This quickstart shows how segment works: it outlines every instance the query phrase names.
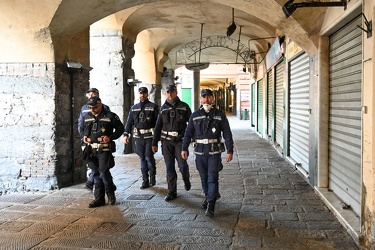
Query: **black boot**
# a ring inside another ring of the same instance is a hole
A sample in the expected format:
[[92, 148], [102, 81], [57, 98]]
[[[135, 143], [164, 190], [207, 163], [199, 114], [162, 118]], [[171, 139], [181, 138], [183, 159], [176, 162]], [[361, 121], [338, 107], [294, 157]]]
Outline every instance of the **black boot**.
[[114, 205], [116, 202], [116, 197], [114, 192], [109, 192], [107, 193], [108, 201], [108, 202], [110, 205]]
[[156, 176], [154, 175], [150, 177], [150, 186], [155, 186], [156, 184]]
[[144, 189], [150, 187], [150, 185], [148, 179], [143, 181], [141, 187], [140, 185], [140, 189]]
[[185, 181], [184, 182], [184, 186], [186, 191], [189, 191], [191, 188], [191, 183], [189, 179]]
[[95, 183], [95, 187], [94, 194], [95, 199], [88, 205], [90, 207], [88, 208], [93, 208], [106, 205], [105, 204], [105, 191], [104, 184], [102, 183]]
[[208, 203], [207, 198], [206, 198], [202, 201], [201, 206], [202, 209], [207, 209]]
[[168, 194], [164, 199], [165, 201], [169, 201], [173, 200], [177, 198], [177, 192], [169, 192]]
[[208, 202], [207, 211], [206, 209], [205, 215], [211, 217], [215, 216], [214, 215], [215, 205], [215, 201], [210, 201], [212, 202]]
[[91, 208], [99, 207], [100, 206], [104, 206], [105, 204], [105, 200], [103, 199], [95, 199], [90, 203], [89, 203], [88, 207]]

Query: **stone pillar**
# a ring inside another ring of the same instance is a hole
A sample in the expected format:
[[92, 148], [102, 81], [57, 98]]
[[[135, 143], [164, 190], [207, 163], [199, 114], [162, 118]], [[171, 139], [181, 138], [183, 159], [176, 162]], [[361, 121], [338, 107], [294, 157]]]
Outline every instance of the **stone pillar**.
[[[135, 54], [134, 47], [134, 43], [123, 37], [122, 45], [123, 53], [123, 62], [122, 66], [123, 70], [123, 74], [124, 104], [124, 113], [123, 120], [125, 126], [128, 116], [129, 112], [131, 108], [134, 104], [134, 86], [128, 84], [127, 79], [134, 79], [134, 71], [132, 68], [132, 63], [131, 61]], [[130, 137], [130, 140], [128, 144], [124, 146], [124, 154], [129, 154], [134, 152], [134, 146], [133, 137]]]
[[193, 73], [194, 81], [194, 95], [193, 93], [194, 99], [194, 110], [197, 110], [200, 106], [200, 71], [205, 69], [208, 68], [209, 64], [210, 63], [191, 63], [193, 64], [188, 64], [184, 66], [189, 70], [191, 70], [195, 73]]
[[[122, 34], [122, 30], [90, 30], [90, 64], [93, 69], [90, 72], [90, 87], [94, 87], [98, 89], [100, 93], [100, 97], [104, 104], [108, 105], [111, 111], [117, 114], [121, 119], [124, 115], [123, 99], [124, 97], [123, 92], [125, 92], [122, 66], [123, 62]], [[121, 137], [116, 140], [116, 154], [122, 154], [124, 149], [123, 139]], [[81, 97], [86, 101], [87, 101], [87, 98]]]

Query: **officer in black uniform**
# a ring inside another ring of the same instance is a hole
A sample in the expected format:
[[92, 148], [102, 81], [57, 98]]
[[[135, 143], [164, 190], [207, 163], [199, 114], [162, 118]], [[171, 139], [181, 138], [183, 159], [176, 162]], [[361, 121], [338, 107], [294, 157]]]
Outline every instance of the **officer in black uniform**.
[[178, 167], [185, 185], [185, 190], [189, 191], [191, 188], [189, 167], [185, 159], [181, 158], [181, 149], [182, 141], [189, 117], [191, 116], [191, 109], [185, 102], [181, 101], [177, 95], [177, 90], [175, 85], [170, 85], [166, 87], [167, 95], [167, 101], [162, 105], [158, 119], [156, 124], [154, 138], [152, 144], [153, 153], [158, 151], [158, 141], [161, 140], [162, 144], [162, 152], [166, 166], [167, 176], [166, 175], [168, 186], [168, 194], [165, 198], [165, 201], [169, 201], [177, 198], [177, 174], [175, 168], [175, 160], [177, 160]]
[[135, 153], [139, 156], [143, 182], [140, 188], [142, 189], [147, 188], [156, 184], [156, 164], [153, 151], [152, 153], [152, 143], [153, 133], [159, 110], [158, 105], [148, 100], [148, 90], [145, 86], [138, 89], [140, 102], [132, 106], [132, 107], [129, 113], [124, 132], [124, 142], [126, 145], [129, 141], [129, 137], [133, 134], [135, 145]]
[[114, 113], [104, 109], [100, 97], [91, 97], [87, 104], [90, 110], [91, 111], [84, 116], [84, 125], [83, 140], [87, 145], [85, 151], [89, 151], [89, 158], [88, 165], [92, 170], [94, 174], [94, 188], [95, 186], [94, 195], [95, 199], [88, 206], [92, 208], [105, 205], [105, 192], [107, 195], [109, 204], [114, 205], [116, 201], [115, 193], [116, 187], [113, 182], [113, 180], [109, 169], [114, 166], [114, 158], [111, 152], [115, 152], [115, 144], [114, 140], [118, 139], [122, 134], [124, 127], [118, 116]]
[[[80, 114], [78, 120], [78, 130], [82, 140], [82, 144], [85, 145], [83, 142], [84, 121], [83, 118], [85, 114], [90, 112], [90, 110], [87, 104], [86, 104], [81, 107], [81, 109]], [[88, 189], [93, 190], [94, 182], [93, 173], [90, 169], [88, 172], [86, 186]], [[96, 88], [91, 88], [86, 91], [86, 97], [89, 99], [95, 96], [100, 97], [99, 94], [99, 90]], [[107, 105], [103, 104], [102, 104], [104, 109], [110, 111], [110, 109]]]
[[[203, 89], [201, 92], [201, 107], [191, 115], [182, 144], [182, 157], [187, 160], [188, 156], [188, 148], [191, 141], [193, 138], [195, 141], [195, 145], [194, 152], [196, 156], [196, 166], [200, 175], [203, 191], [205, 195], [205, 199], [202, 203], [202, 208], [206, 210], [206, 215], [212, 217], [214, 214], [214, 210], [216, 201], [220, 196], [218, 179], [219, 181], [219, 173], [222, 169], [221, 157], [221, 153], [225, 151], [225, 147], [227, 152], [226, 157], [226, 161], [229, 162], [233, 159], [233, 142], [232, 135], [228, 120], [225, 114], [213, 106], [214, 97], [212, 91], [209, 89]], [[222, 135], [225, 140], [225, 146], [221, 139]]]

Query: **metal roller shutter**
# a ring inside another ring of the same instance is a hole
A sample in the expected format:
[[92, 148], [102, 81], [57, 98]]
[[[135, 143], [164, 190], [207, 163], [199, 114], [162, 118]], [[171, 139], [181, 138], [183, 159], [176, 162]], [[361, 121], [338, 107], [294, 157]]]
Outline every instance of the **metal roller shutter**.
[[330, 37], [330, 81], [329, 85], [330, 89], [329, 126], [329, 186], [346, 204], [350, 205], [357, 214], [361, 214], [361, 153], [361, 123], [362, 69], [362, 30], [356, 27], [362, 24], [362, 20], [360, 16], [350, 22]]
[[256, 108], [256, 99], [255, 84], [252, 84], [251, 87], [251, 99], [252, 97], [251, 102], [251, 123], [252, 127], [255, 127]]
[[257, 88], [257, 102], [258, 106], [257, 113], [257, 129], [258, 133], [262, 134], [263, 128], [263, 79], [262, 79], [258, 81]]
[[290, 110], [289, 117], [289, 156], [301, 167], [308, 173], [309, 171], [309, 77], [310, 73], [309, 62], [309, 56], [305, 53], [304, 53], [290, 62], [290, 97], [289, 106]]
[[270, 70], [267, 74], [267, 78], [268, 94], [268, 98], [267, 102], [268, 106], [268, 114], [267, 133], [270, 139], [272, 139], [274, 138], [273, 131], [273, 126], [274, 128], [273, 121], [273, 85], [273, 70]]
[[276, 141], [279, 145], [282, 150], [284, 144], [283, 137], [284, 139], [283, 132], [283, 125], [285, 109], [284, 102], [284, 78], [285, 64], [283, 59], [282, 62], [277, 65], [276, 65], [275, 90], [276, 98], [275, 96], [276, 102], [275, 100], [276, 108], [275, 106], [276, 117], [276, 121], [275, 125], [276, 129]]

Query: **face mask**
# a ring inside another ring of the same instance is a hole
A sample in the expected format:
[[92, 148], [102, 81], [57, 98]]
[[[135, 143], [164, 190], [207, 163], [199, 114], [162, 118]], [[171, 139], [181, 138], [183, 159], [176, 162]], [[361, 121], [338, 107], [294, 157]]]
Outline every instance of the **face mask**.
[[209, 112], [212, 107], [212, 104], [203, 104], [203, 107], [206, 112]]

